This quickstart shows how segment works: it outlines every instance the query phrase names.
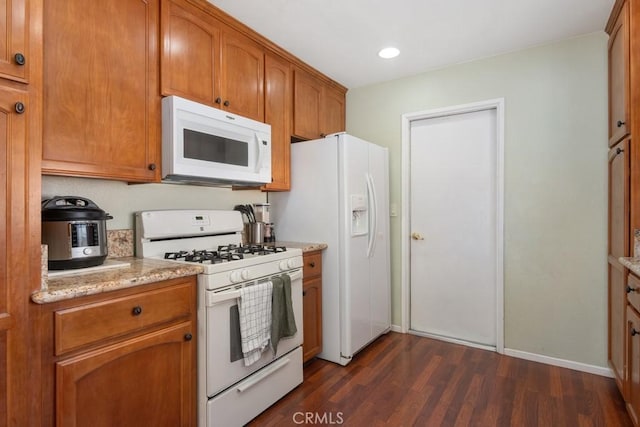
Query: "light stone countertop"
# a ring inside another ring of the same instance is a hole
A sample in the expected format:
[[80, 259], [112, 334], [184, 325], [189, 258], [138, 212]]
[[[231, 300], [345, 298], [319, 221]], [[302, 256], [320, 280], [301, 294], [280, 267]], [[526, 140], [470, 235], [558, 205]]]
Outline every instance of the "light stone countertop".
[[[89, 273], [81, 273], [56, 277], [46, 277], [46, 287], [33, 293], [31, 298], [35, 303], [43, 304], [116, 290], [181, 277], [202, 273], [204, 269], [201, 265], [177, 263], [167, 261], [131, 257], [113, 258], [118, 261], [129, 262], [131, 266]], [[327, 249], [327, 243], [313, 243], [277, 241], [274, 245], [300, 249], [304, 253]], [[44, 260], [46, 266], [46, 255]]]
[[301, 249], [303, 253], [326, 249], [329, 246], [325, 243], [316, 243], [294, 242], [281, 241], [277, 241], [273, 244], [276, 246], [282, 246]]
[[43, 304], [89, 295], [97, 294], [170, 279], [184, 277], [201, 273], [205, 270], [201, 265], [177, 263], [169, 261], [147, 259], [131, 257], [117, 258], [117, 260], [130, 263], [131, 266], [90, 273], [77, 274], [48, 278], [47, 288], [34, 292], [31, 296], [32, 301], [39, 304]]
[[639, 276], [640, 276], [640, 258], [626, 257], [622, 257], [618, 259], [620, 260], [619, 261], [622, 265], [626, 267], [635, 274]]

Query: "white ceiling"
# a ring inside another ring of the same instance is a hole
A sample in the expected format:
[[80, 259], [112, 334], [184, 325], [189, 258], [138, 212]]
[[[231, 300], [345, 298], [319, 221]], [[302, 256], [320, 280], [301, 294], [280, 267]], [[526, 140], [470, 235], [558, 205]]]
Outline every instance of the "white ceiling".
[[[543, 44], [576, 36], [603, 30], [614, 0], [328, 0], [208, 0], [213, 4], [320, 71], [349, 88], [353, 88], [416, 74], [429, 70]], [[387, 60], [377, 58], [378, 49], [394, 44], [402, 52], [398, 58]]]

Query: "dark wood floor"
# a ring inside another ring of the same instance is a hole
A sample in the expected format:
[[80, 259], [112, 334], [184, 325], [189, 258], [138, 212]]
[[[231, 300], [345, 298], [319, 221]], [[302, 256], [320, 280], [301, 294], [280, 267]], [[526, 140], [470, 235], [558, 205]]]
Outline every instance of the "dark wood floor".
[[377, 340], [359, 354], [345, 368], [316, 358], [305, 366], [304, 383], [251, 422], [249, 426], [340, 425], [349, 426], [542, 426], [546, 427], [567, 426], [631, 426], [624, 404], [613, 379], [510, 357], [487, 351], [406, 334], [390, 333]]

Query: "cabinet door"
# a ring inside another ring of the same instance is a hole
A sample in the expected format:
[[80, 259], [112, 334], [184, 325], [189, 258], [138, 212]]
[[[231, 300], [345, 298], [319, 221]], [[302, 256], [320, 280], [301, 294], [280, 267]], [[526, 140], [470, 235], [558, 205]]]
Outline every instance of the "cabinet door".
[[94, 427], [129, 426], [195, 426], [195, 344], [188, 335], [195, 333], [191, 322], [186, 322], [56, 363], [56, 414], [58, 426]]
[[290, 187], [290, 149], [291, 127], [290, 119], [291, 115], [291, 75], [290, 64], [286, 61], [271, 55], [265, 55], [265, 122], [271, 125], [272, 161], [272, 182], [261, 189], [268, 191], [288, 191]]
[[[32, 392], [30, 363], [33, 361], [29, 346], [31, 337], [29, 329], [27, 309], [32, 283], [28, 282], [30, 276], [28, 259], [29, 233], [27, 228], [25, 208], [29, 191], [29, 183], [26, 179], [29, 162], [27, 146], [27, 125], [31, 107], [26, 93], [0, 87], [0, 186], [3, 190], [0, 197], [0, 277], [0, 426], [15, 425], [32, 425], [26, 418], [29, 414], [29, 397]], [[16, 106], [23, 114], [16, 113]]]
[[236, 32], [229, 29], [223, 32], [221, 37], [222, 41], [221, 78], [222, 108], [233, 113], [248, 117], [258, 121], [264, 121], [264, 51], [258, 44]]
[[6, 78], [22, 82], [26, 82], [28, 76], [27, 71], [30, 60], [26, 42], [28, 29], [27, 20], [28, 0], [13, 0], [0, 2], [0, 34], [3, 34], [0, 38], [0, 77]]
[[303, 349], [303, 361], [305, 362], [321, 352], [322, 348], [322, 279], [319, 277], [313, 279], [305, 280], [303, 286], [303, 332], [304, 336]]
[[322, 97], [322, 87], [319, 81], [307, 73], [298, 69], [294, 70], [294, 80], [293, 133], [296, 137], [304, 139], [316, 139], [321, 137], [322, 127], [320, 118]]
[[609, 232], [608, 253], [616, 259], [620, 257], [624, 257], [629, 256], [630, 252], [629, 243], [630, 239], [629, 224], [629, 219], [630, 157], [629, 152], [631, 143], [629, 139], [625, 139], [609, 151], [608, 183], [609, 187], [608, 195], [609, 223]]
[[634, 425], [638, 425], [639, 420], [638, 416], [640, 412], [640, 317], [631, 307], [627, 307], [627, 327], [625, 333], [626, 338], [628, 341], [628, 349], [627, 354], [629, 378], [629, 391], [626, 399], [628, 412], [633, 421]]
[[628, 3], [625, 3], [621, 10], [611, 33], [608, 46], [609, 82], [609, 146], [613, 145], [629, 132], [627, 123], [629, 118], [628, 111], [629, 81], [629, 44]]
[[88, 2], [84, 0], [46, 0], [44, 4], [44, 88], [43, 167], [44, 173], [109, 178], [130, 181], [153, 181], [159, 179], [160, 99], [158, 88], [158, 52], [159, 0], [108, 0]]
[[163, 95], [176, 95], [213, 106], [219, 106], [215, 101], [219, 95], [220, 43], [220, 35], [219, 26], [213, 18], [201, 10], [181, 0], [162, 0], [161, 35], [163, 46], [161, 57], [161, 90]]
[[608, 358], [610, 366], [614, 373], [616, 382], [623, 395], [626, 395], [626, 380], [625, 363], [626, 335], [625, 312], [627, 306], [625, 289], [626, 285], [626, 269], [615, 260], [610, 258], [608, 265], [608, 323], [609, 327]]
[[345, 131], [345, 96], [343, 92], [328, 86], [326, 86], [320, 115], [322, 119], [322, 128], [321, 128], [323, 136], [333, 133]]

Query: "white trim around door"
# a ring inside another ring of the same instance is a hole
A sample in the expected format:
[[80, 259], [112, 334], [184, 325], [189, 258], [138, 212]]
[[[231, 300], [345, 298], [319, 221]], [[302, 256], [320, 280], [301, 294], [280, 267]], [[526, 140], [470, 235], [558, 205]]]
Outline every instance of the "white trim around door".
[[496, 351], [504, 354], [504, 98], [500, 98], [479, 102], [412, 113], [402, 114], [402, 206], [401, 229], [402, 236], [401, 249], [401, 297], [402, 321], [401, 328], [404, 333], [409, 332], [410, 322], [410, 231], [410, 126], [413, 121], [493, 109], [496, 111], [496, 187], [496, 272], [497, 276], [496, 293], [497, 302], [496, 307]]

